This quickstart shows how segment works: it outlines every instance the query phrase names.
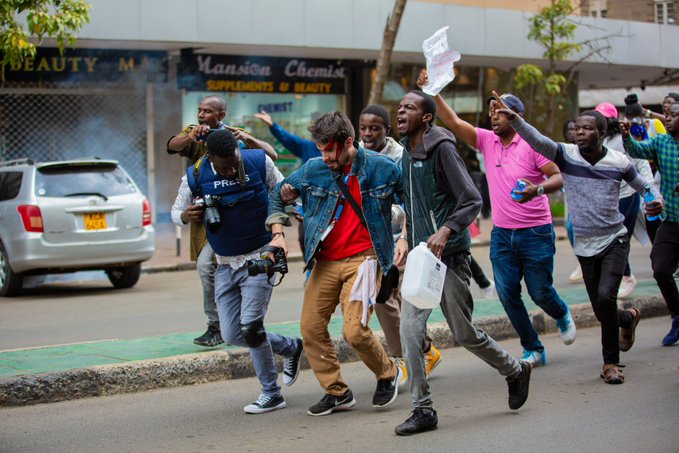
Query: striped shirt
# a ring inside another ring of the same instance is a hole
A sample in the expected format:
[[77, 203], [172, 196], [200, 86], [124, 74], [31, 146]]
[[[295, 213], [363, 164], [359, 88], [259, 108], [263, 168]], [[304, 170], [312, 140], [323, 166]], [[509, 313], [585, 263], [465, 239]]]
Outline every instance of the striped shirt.
[[624, 140], [624, 146], [626, 151], [633, 157], [646, 159], [654, 161], [662, 177], [660, 191], [664, 198], [666, 204], [665, 209], [667, 216], [666, 221], [679, 222], [679, 196], [673, 193], [675, 188], [679, 182], [679, 141], [668, 134], [659, 134], [648, 140], [640, 142], [630, 138]]
[[[578, 146], [573, 144], [557, 143], [539, 133], [536, 129], [520, 118], [511, 121], [512, 127], [529, 143], [534, 150], [556, 163], [562, 173], [570, 217], [575, 235], [574, 252], [579, 256], [594, 256], [607, 247], [613, 240], [627, 231], [623, 224], [624, 218], [618, 207], [621, 180], [624, 180], [637, 191], [642, 194], [648, 184], [632, 165], [629, 159], [621, 152], [605, 148], [605, 156], [592, 166], [580, 153]], [[655, 187], [650, 187], [655, 195], [659, 196]]]

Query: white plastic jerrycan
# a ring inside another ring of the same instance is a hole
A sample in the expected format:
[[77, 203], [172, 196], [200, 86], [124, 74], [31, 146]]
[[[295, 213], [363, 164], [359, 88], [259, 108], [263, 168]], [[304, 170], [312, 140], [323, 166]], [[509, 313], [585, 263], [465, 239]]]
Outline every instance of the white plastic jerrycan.
[[408, 254], [403, 279], [401, 290], [402, 298], [416, 307], [422, 309], [433, 309], [440, 303], [447, 269], [446, 265], [437, 258], [428, 248], [426, 242], [422, 242]]

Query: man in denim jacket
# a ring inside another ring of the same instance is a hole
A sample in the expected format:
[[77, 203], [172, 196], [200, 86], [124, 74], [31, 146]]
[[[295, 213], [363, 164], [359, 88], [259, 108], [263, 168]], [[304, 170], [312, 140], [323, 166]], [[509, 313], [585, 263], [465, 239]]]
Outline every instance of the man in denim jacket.
[[[326, 395], [306, 412], [313, 416], [327, 415], [338, 410], [347, 410], [355, 405], [353, 394], [341, 376], [339, 363], [327, 326], [339, 303], [344, 316], [343, 337], [377, 378], [377, 386], [372, 403], [375, 408], [385, 407], [396, 399], [401, 372], [388, 357], [384, 349], [367, 325], [381, 277], [392, 265], [394, 251], [391, 230], [391, 214], [392, 194], [401, 186], [401, 170], [389, 157], [354, 146], [355, 131], [346, 115], [339, 112], [330, 112], [318, 119], [309, 129], [322, 157], [311, 159], [277, 186], [272, 193], [267, 223], [274, 235], [273, 245], [286, 249], [282, 226], [290, 225], [279, 190], [286, 184], [293, 188], [296, 196], [302, 196], [305, 214], [305, 263], [316, 258], [316, 264], [306, 287], [301, 318], [301, 328], [304, 346], [310, 365]], [[363, 216], [359, 216], [342, 194], [336, 180], [343, 181], [351, 195], [361, 208]]]

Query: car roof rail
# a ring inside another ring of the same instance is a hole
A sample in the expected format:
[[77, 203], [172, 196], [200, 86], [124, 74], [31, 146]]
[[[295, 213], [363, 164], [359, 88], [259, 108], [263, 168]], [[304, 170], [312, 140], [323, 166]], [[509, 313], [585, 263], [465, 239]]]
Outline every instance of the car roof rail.
[[0, 162], [0, 167], [16, 166], [21, 165], [34, 165], [35, 161], [29, 158], [21, 158], [23, 159], [9, 160], [11, 161]]

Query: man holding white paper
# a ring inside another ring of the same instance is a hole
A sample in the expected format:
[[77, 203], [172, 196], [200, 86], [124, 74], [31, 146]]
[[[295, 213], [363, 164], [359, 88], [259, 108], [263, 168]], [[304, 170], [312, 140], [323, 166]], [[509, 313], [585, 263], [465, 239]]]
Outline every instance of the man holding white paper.
[[[475, 219], [481, 208], [481, 197], [456, 149], [454, 136], [448, 131], [433, 124], [436, 113], [436, 103], [431, 96], [416, 90], [406, 94], [399, 104], [397, 115], [398, 130], [404, 150], [401, 166], [403, 171], [403, 197], [407, 218], [407, 241], [398, 241], [395, 256], [402, 259], [408, 250], [423, 242], [447, 267], [441, 304], [442, 311], [456, 341], [504, 375], [509, 386], [509, 408], [519, 409], [527, 400], [531, 366], [513, 357], [483, 331], [476, 328], [472, 323], [473, 300], [469, 290], [471, 274], [469, 265], [471, 240], [468, 227]], [[397, 435], [410, 435], [435, 429], [438, 421], [427, 382], [423, 355], [425, 344], [426, 324], [432, 310], [418, 308], [409, 302], [402, 305], [401, 338], [411, 381], [410, 386], [414, 409], [410, 417], [394, 429]]]

